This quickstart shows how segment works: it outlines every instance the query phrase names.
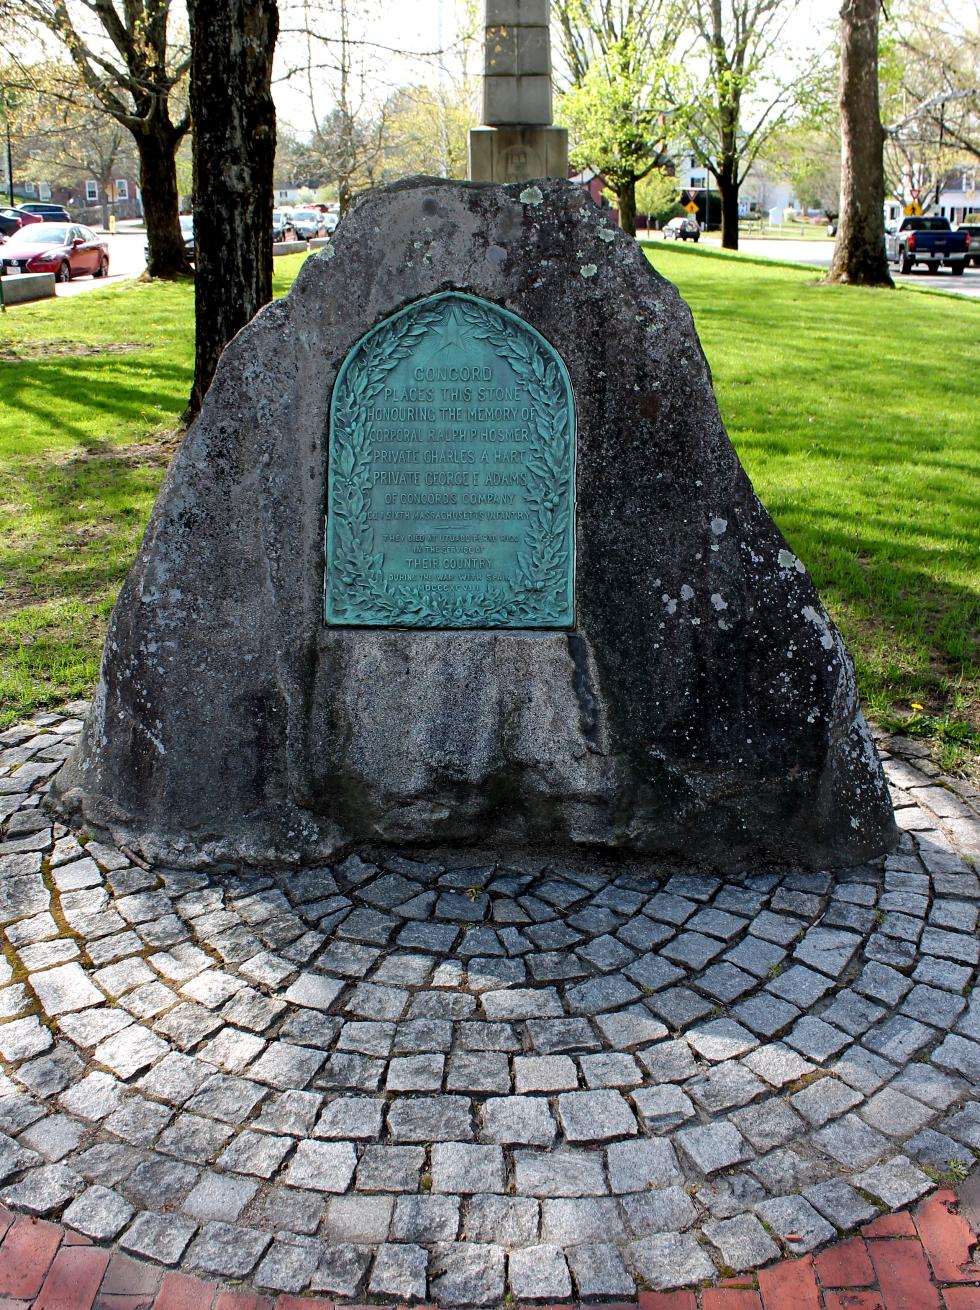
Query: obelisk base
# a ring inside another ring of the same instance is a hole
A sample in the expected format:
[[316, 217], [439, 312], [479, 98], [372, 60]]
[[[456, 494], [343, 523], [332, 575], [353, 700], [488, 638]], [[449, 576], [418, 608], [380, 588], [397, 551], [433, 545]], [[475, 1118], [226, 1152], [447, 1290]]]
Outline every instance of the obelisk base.
[[471, 129], [469, 137], [469, 180], [511, 183], [546, 177], [566, 179], [568, 175], [568, 135], [565, 129], [552, 126], [482, 126]]

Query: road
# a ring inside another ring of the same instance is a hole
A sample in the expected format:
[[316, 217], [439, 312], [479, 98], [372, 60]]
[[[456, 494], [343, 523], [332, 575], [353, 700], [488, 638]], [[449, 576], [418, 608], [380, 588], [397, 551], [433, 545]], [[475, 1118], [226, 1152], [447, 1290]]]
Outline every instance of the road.
[[[110, 274], [107, 280], [84, 277], [70, 283], [57, 285], [56, 292], [59, 297], [75, 295], [139, 276], [145, 268], [144, 248], [146, 239], [144, 231], [124, 232], [107, 237], [110, 254]], [[740, 237], [740, 254], [756, 257], [781, 260], [824, 268], [829, 267], [833, 251], [832, 240], [778, 239], [744, 236]], [[955, 276], [946, 269], [932, 275], [923, 268], [905, 276], [893, 268], [892, 275], [896, 283], [938, 289], [980, 300], [980, 267], [971, 267], [961, 276]], [[713, 234], [703, 238], [705, 247], [719, 248], [721, 240]], [[660, 241], [655, 233], [641, 235], [655, 241]], [[669, 247], [673, 242], [663, 242]]]
[[[739, 253], [748, 256], [813, 265], [820, 268], [829, 268], [835, 244], [830, 239], [819, 240], [748, 237], [742, 234], [739, 241]], [[912, 285], [951, 292], [971, 298], [980, 299], [980, 267], [971, 267], [960, 277], [945, 269], [934, 275], [923, 268], [906, 275], [899, 274], [896, 266], [891, 268], [893, 280], [900, 285]], [[707, 247], [720, 248], [720, 239], [713, 234], [701, 239]], [[656, 234], [650, 234], [650, 240], [658, 240]], [[674, 242], [664, 242], [669, 246]]]
[[57, 297], [72, 296], [137, 277], [145, 270], [144, 248], [146, 240], [145, 231], [136, 231], [104, 236], [109, 248], [109, 278], [97, 279], [87, 276], [56, 286]]
[[86, 275], [68, 283], [56, 284], [56, 294], [59, 298], [79, 294], [137, 277], [145, 270], [144, 248], [146, 240], [145, 231], [124, 232], [113, 235], [101, 234], [108, 243], [110, 268], [108, 279], [99, 279]]
[[140, 276], [145, 271], [145, 254], [146, 235], [143, 229], [132, 231], [124, 230], [113, 235], [101, 234], [108, 243], [109, 249], [110, 275], [106, 281], [85, 276], [69, 283], [56, 285], [56, 295], [60, 297], [78, 295], [105, 285], [120, 282]]

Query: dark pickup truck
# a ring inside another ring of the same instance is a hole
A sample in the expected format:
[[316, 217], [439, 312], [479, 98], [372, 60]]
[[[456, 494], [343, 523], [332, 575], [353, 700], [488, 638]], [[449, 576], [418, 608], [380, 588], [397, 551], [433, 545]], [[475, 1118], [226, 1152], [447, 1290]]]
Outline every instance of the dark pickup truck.
[[963, 231], [952, 231], [948, 220], [943, 217], [905, 217], [898, 227], [885, 230], [886, 257], [890, 262], [899, 264], [899, 272], [906, 274], [911, 272], [915, 264], [925, 264], [933, 274], [945, 264], [955, 274], [964, 274], [970, 251], [970, 235]]

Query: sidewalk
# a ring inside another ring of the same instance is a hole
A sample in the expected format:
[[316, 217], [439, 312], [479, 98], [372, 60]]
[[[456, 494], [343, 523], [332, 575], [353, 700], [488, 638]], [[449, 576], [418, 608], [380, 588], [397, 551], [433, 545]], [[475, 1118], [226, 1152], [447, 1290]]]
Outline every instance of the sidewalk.
[[878, 737], [902, 835], [897, 851], [853, 869], [798, 874], [775, 870], [734, 878], [569, 856], [558, 868], [523, 855], [447, 851], [422, 861], [394, 850], [363, 851], [331, 865], [276, 872], [151, 869], [137, 854], [68, 831], [43, 810], [43, 792], [76, 741], [87, 705], [78, 702], [0, 733], [0, 1203], [0, 1310], [134, 1310], [138, 1307], [307, 1310], [337, 1303], [497, 1306], [597, 1303], [678, 1310], [980, 1310], [971, 1178], [961, 1185], [962, 1218], [948, 1188], [974, 1168], [980, 1148], [980, 996], [977, 992], [980, 798], [968, 783], [940, 776], [916, 741]]

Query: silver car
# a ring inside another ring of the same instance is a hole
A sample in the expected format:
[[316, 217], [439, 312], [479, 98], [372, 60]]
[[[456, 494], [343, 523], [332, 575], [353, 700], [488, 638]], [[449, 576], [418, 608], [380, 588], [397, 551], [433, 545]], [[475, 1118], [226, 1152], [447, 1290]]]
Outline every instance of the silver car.
[[679, 216], [670, 220], [663, 229], [662, 235], [664, 239], [692, 240], [697, 244], [700, 236], [700, 228], [696, 219], [692, 216]]
[[300, 240], [309, 240], [324, 234], [325, 229], [323, 212], [315, 209], [297, 209], [292, 213], [291, 225]]

